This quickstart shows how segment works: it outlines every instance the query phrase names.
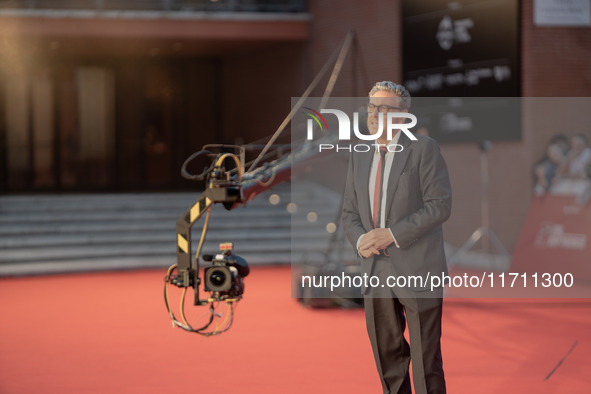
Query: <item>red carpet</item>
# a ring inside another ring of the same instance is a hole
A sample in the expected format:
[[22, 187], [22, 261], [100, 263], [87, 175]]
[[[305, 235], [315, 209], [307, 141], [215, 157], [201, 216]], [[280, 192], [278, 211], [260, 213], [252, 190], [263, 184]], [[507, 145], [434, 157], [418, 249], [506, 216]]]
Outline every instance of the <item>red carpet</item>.
[[[239, 302], [233, 327], [221, 336], [207, 338], [172, 327], [164, 306], [162, 293], [164, 270], [0, 279], [0, 308], [2, 315], [0, 330], [0, 393], [162, 393], [185, 390], [200, 393], [381, 393], [365, 329], [363, 310], [314, 310], [304, 308], [290, 297], [290, 272], [288, 267], [255, 267], [246, 279], [245, 298]], [[450, 299], [444, 304], [444, 361], [449, 393], [591, 393], [591, 305], [588, 301], [548, 300], [472, 300]], [[203, 307], [190, 307], [193, 316], [203, 312]], [[554, 369], [571, 349], [559, 367]]]

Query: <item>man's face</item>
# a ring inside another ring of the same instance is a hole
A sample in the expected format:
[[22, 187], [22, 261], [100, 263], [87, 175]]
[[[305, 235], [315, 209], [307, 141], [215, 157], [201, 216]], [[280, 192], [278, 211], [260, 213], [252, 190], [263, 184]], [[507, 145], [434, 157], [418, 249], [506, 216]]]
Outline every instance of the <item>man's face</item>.
[[[393, 93], [385, 91], [378, 91], [371, 96], [369, 100], [368, 109], [367, 127], [371, 134], [376, 134], [379, 129], [380, 116], [382, 119], [382, 134], [380, 138], [378, 138], [378, 142], [383, 143], [387, 143], [386, 135], [387, 119], [387, 112], [409, 112], [401, 108], [400, 98]], [[392, 123], [404, 123], [404, 118], [394, 118]]]

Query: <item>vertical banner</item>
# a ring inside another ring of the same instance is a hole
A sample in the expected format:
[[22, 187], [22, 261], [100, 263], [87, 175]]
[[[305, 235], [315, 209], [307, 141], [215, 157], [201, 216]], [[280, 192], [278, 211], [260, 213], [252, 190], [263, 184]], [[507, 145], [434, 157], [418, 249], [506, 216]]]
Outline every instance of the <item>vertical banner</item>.
[[580, 205], [574, 196], [546, 195], [533, 199], [518, 242], [514, 251], [511, 270], [523, 272], [533, 272], [572, 273], [576, 284], [591, 283], [591, 204]]
[[457, 1], [423, 0], [403, 0], [403, 83], [413, 96], [463, 96], [520, 97], [519, 66], [519, 12], [517, 0], [461, 0]]

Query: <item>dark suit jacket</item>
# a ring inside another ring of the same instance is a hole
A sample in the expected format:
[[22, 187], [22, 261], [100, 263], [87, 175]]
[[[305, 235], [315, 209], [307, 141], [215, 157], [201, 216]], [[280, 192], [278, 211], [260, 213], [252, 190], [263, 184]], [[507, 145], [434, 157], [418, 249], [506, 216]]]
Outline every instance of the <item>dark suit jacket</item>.
[[[451, 214], [451, 187], [446, 165], [435, 140], [417, 134], [418, 141], [411, 141], [406, 135], [402, 134], [398, 143], [403, 146], [403, 151], [395, 153], [388, 181], [386, 208], [386, 226], [390, 228], [400, 247], [398, 249], [393, 242], [387, 249], [391, 263], [391, 275], [420, 275], [424, 278], [428, 275], [448, 274], [443, 245], [442, 224]], [[342, 222], [348, 240], [355, 248], [358, 238], [373, 229], [368, 187], [371, 166], [374, 150], [364, 153], [352, 153], [350, 159], [343, 205]], [[367, 259], [360, 257], [362, 274], [372, 275], [375, 255]]]

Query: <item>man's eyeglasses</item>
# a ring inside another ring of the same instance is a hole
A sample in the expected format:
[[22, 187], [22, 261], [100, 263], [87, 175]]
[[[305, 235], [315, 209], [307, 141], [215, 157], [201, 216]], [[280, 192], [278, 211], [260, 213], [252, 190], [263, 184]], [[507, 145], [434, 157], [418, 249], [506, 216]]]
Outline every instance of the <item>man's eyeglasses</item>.
[[372, 114], [375, 109], [376, 109], [381, 113], [395, 112], [399, 112], [403, 109], [399, 107], [390, 106], [386, 105], [381, 105], [377, 106], [371, 103], [370, 102], [367, 106], [367, 112]]

